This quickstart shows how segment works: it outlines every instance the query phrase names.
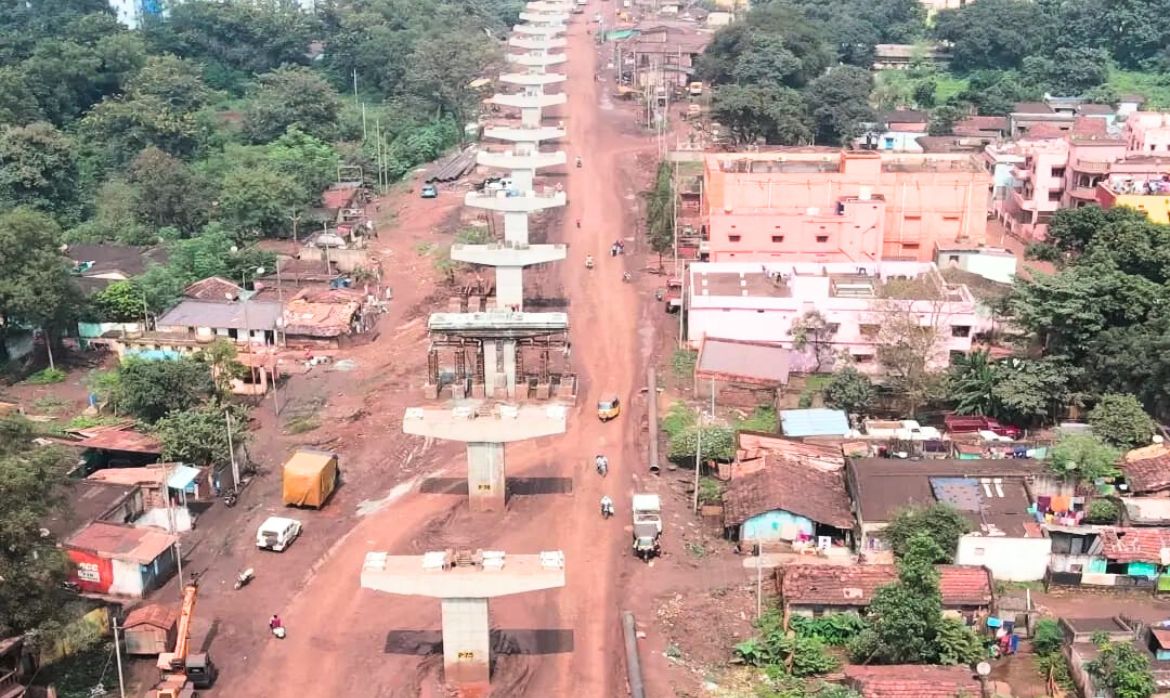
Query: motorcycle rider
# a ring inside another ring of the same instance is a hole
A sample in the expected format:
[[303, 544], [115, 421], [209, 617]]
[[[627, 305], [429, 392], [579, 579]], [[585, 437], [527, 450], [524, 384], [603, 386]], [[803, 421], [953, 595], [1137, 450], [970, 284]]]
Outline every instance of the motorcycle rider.
[[603, 518], [608, 518], [614, 515], [614, 507], [612, 499], [607, 495], [603, 495], [600, 501], [601, 511]]
[[585, 261], [585, 265], [587, 269], [592, 269], [594, 266], [594, 261], [592, 255], [587, 255]]
[[602, 455], [597, 455], [595, 459], [595, 464], [597, 472], [603, 477], [607, 474], [608, 468], [608, 460], [606, 456]]

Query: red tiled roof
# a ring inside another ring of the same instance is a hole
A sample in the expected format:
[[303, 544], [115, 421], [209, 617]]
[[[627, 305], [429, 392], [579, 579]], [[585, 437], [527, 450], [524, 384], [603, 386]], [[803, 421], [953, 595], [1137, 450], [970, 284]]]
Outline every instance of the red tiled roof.
[[953, 133], [957, 135], [982, 135], [986, 132], [991, 131], [1001, 132], [1008, 130], [1008, 118], [1003, 116], [970, 116], [955, 123]]
[[1074, 121], [1072, 131], [1074, 135], [1082, 136], [1089, 135], [1106, 135], [1108, 123], [1103, 119], [1099, 118], [1077, 117]]
[[726, 526], [737, 526], [759, 514], [780, 509], [808, 518], [818, 523], [846, 529], [853, 527], [853, 517], [846, 489], [843, 470], [827, 471], [792, 460], [779, 458], [769, 461], [768, 467], [733, 480], [724, 495], [723, 500], [725, 509], [724, 518]]
[[[780, 592], [785, 602], [798, 605], [845, 606], [867, 606], [878, 588], [897, 581], [896, 567], [892, 565], [862, 565], [847, 567], [828, 565], [795, 565], [784, 568], [780, 583]], [[944, 606], [986, 606], [992, 602], [991, 578], [985, 568], [974, 566], [940, 565], [940, 591]]]
[[[1170, 451], [1160, 444], [1129, 452], [1120, 466], [1130, 490], [1133, 494], [1146, 494], [1170, 488]], [[1143, 457], [1146, 453], [1150, 453], [1150, 457]]]
[[1162, 550], [1170, 548], [1170, 529], [1158, 528], [1120, 528], [1104, 531], [1101, 536], [1102, 554], [1106, 559], [1121, 563], [1139, 562], [1162, 563]]
[[192, 283], [184, 290], [183, 295], [188, 298], [213, 301], [222, 301], [233, 300], [239, 297], [241, 290], [239, 286], [228, 280], [217, 276], [213, 276]]
[[128, 430], [112, 430], [98, 433], [82, 441], [78, 445], [84, 448], [151, 454], [162, 454], [162, 446], [159, 440], [151, 436]]
[[981, 695], [981, 685], [969, 667], [958, 666], [892, 665], [888, 666], [849, 666], [845, 668], [846, 683], [860, 693], [863, 698], [977, 698]]
[[1054, 125], [1049, 123], [1041, 122], [1030, 127], [1027, 132], [1020, 136], [1021, 139], [1032, 140], [1065, 138], [1067, 132]]
[[98, 521], [92, 523], [65, 541], [65, 547], [88, 550], [103, 558], [132, 561], [144, 565], [151, 564], [175, 543], [176, 537], [155, 529], [133, 527]]
[[357, 192], [357, 187], [352, 185], [340, 184], [336, 184], [323, 192], [322, 196], [323, 204], [323, 208], [333, 210], [349, 207], [353, 201]]

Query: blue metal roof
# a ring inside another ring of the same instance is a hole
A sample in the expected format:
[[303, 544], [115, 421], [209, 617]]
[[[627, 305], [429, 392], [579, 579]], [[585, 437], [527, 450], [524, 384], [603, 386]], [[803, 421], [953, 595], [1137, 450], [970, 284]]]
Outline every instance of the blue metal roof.
[[197, 468], [184, 465], [178, 465], [171, 469], [167, 482], [167, 486], [171, 489], [185, 490], [196, 480], [201, 471]]
[[786, 436], [794, 437], [817, 436], [845, 436], [850, 430], [848, 417], [845, 411], [823, 408], [780, 410], [781, 433]]

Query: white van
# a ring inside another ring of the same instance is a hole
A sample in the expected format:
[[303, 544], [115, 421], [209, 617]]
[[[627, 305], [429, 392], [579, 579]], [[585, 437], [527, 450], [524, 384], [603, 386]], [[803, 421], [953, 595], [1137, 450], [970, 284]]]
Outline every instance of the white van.
[[299, 535], [302, 528], [301, 522], [295, 519], [280, 517], [269, 517], [262, 523], [257, 532], [256, 543], [258, 548], [271, 550], [277, 552], [283, 552]]

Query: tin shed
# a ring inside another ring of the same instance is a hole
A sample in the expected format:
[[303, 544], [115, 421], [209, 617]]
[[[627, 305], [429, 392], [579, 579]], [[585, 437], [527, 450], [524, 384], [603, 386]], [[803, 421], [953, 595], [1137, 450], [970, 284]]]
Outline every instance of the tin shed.
[[150, 604], [135, 609], [129, 613], [123, 623], [126, 653], [133, 655], [157, 655], [164, 652], [170, 652], [175, 645], [176, 635], [177, 612], [175, 609], [155, 604]]

